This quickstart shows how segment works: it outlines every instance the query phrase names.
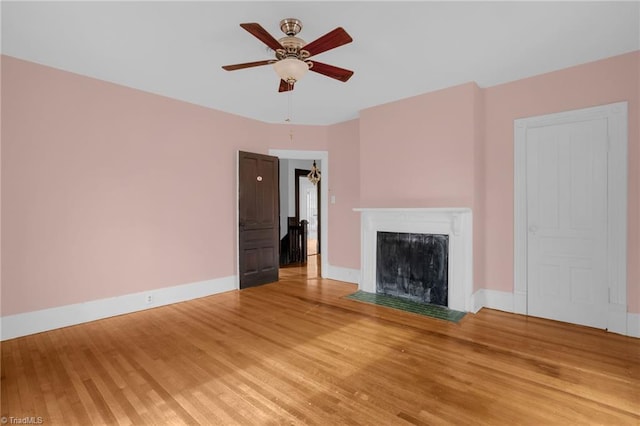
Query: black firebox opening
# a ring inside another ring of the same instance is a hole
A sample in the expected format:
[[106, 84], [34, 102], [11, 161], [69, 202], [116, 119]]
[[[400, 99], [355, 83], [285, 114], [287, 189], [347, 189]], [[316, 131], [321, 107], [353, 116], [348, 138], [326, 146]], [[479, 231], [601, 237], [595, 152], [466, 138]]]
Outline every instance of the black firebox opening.
[[387, 232], [377, 232], [376, 277], [376, 292], [399, 297], [418, 302], [448, 306], [448, 235]]

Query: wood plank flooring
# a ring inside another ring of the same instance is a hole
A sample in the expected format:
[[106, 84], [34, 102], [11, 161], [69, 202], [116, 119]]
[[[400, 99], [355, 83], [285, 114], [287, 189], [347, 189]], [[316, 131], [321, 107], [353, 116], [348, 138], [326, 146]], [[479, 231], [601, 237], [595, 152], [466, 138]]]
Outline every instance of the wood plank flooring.
[[258, 425], [299, 424], [322, 425], [498, 424], [565, 425], [571, 424], [640, 425], [640, 340], [588, 328], [485, 309], [455, 324], [341, 298], [356, 290], [356, 286], [307, 276], [307, 268], [283, 268], [279, 283], [214, 296], [2, 342], [1, 415], [8, 418], [41, 417], [46, 425], [133, 424], [191, 424]]

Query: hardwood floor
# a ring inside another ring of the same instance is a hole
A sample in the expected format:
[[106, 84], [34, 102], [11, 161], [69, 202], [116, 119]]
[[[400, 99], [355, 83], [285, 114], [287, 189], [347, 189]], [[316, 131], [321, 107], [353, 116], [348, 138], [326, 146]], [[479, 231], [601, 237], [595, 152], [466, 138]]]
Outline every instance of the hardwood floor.
[[307, 275], [307, 268], [283, 268], [279, 283], [214, 296], [2, 342], [1, 415], [10, 418], [41, 417], [45, 424], [65, 425], [82, 424], [256, 424], [379, 425], [424, 424], [611, 424], [640, 424], [640, 340], [597, 330], [485, 309], [455, 324], [341, 298], [356, 290], [356, 286]]

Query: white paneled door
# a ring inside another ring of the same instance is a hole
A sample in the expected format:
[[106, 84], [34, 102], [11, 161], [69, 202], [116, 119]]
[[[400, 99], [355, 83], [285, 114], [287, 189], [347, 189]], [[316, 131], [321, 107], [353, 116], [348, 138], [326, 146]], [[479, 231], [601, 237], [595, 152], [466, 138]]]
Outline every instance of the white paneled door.
[[530, 315], [601, 328], [607, 328], [608, 295], [607, 274], [607, 123], [607, 119], [595, 119], [526, 129], [527, 244], [527, 311]]

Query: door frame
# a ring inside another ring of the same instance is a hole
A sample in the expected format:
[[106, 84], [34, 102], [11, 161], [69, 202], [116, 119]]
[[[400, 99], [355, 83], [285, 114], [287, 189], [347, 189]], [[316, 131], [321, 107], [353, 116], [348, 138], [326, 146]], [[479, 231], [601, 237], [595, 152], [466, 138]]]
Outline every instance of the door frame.
[[628, 115], [628, 105], [626, 101], [599, 106], [514, 120], [514, 312], [527, 315], [527, 199], [527, 156], [526, 143], [527, 129], [597, 119], [606, 119], [608, 123], [608, 156], [607, 173], [608, 177], [607, 190], [608, 194], [607, 217], [607, 278], [609, 290], [607, 330], [622, 334], [627, 334], [627, 193], [628, 177], [627, 173]]
[[328, 191], [330, 179], [329, 166], [329, 156], [328, 151], [283, 150], [279, 149], [269, 149], [268, 154], [283, 159], [306, 160], [320, 160], [321, 164], [322, 182], [320, 189], [320, 238], [322, 243], [321, 270], [320, 276], [326, 278], [329, 270], [329, 265], [328, 261], [329, 257], [328, 216], [327, 208], [328, 204]]

